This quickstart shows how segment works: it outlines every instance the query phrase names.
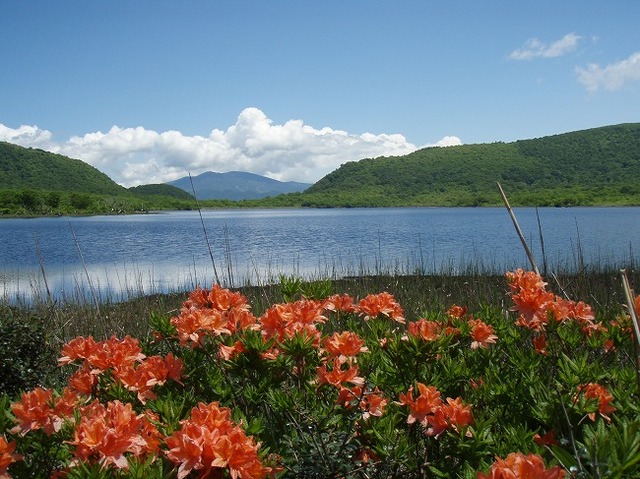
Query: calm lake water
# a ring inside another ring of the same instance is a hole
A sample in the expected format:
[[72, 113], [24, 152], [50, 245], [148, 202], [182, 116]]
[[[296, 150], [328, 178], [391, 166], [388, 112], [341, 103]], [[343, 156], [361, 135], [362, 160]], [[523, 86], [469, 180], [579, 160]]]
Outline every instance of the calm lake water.
[[[117, 300], [140, 294], [190, 289], [197, 285], [209, 287], [216, 277], [226, 286], [236, 286], [247, 283], [256, 284], [277, 280], [279, 274], [292, 274], [312, 278], [395, 272], [402, 273], [427, 272], [462, 272], [470, 268], [499, 273], [518, 267], [529, 268], [528, 260], [505, 208], [395, 208], [390, 209], [320, 209], [228, 210], [202, 211], [204, 223], [215, 265], [214, 270], [199, 212], [173, 212], [144, 215], [10, 219], [0, 219], [0, 299], [12, 301], [46, 295], [47, 287], [54, 296], [72, 300], [87, 300], [92, 287], [97, 294]], [[539, 217], [546, 259], [551, 270], [587, 267], [631, 267], [640, 251], [640, 208], [540, 208], [514, 208], [515, 214], [541, 269], [543, 258], [538, 221]]]

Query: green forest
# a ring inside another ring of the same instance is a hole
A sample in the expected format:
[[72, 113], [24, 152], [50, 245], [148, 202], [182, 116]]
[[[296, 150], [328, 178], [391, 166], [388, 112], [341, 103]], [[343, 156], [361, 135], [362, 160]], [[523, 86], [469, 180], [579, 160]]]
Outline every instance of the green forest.
[[83, 161], [43, 151], [0, 142], [0, 215], [116, 214], [168, 209], [268, 207], [351, 207], [446, 206], [494, 206], [503, 204], [495, 183], [500, 182], [513, 206], [640, 205], [640, 122], [602, 127], [540, 138], [512, 142], [425, 148], [404, 156], [368, 158], [346, 163], [301, 193], [292, 193], [259, 200], [212, 200], [196, 202], [187, 192], [166, 184], [145, 185], [126, 189]]
[[535, 139], [514, 142], [425, 148], [405, 156], [376, 158], [347, 163], [323, 178], [295, 199], [307, 206], [480, 206], [499, 205], [502, 201], [495, 183], [499, 181], [513, 204], [537, 206], [610, 205], [640, 205], [640, 123], [605, 127]]

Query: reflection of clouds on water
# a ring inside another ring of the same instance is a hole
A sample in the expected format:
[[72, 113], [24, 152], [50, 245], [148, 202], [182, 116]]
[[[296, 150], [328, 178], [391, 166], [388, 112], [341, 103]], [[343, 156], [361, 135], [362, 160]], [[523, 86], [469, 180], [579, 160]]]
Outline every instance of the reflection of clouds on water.
[[[507, 214], [502, 208], [373, 208], [332, 210], [215, 210], [203, 212], [218, 278], [223, 286], [234, 287], [278, 282], [281, 274], [313, 279], [388, 273], [394, 274], [488, 272], [499, 274], [517, 267], [529, 268], [528, 261]], [[143, 294], [190, 290], [197, 286], [210, 287], [215, 277], [198, 212], [172, 212], [152, 215], [14, 220], [0, 220], [0, 299], [46, 298], [47, 286], [55, 297], [71, 301], [93, 301], [91, 287], [101, 299], [119, 301]], [[572, 271], [583, 265], [602, 268], [630, 267], [640, 248], [640, 208], [543, 208], [540, 212], [546, 254], [552, 271]], [[543, 265], [536, 210], [531, 208], [518, 208], [516, 212], [521, 227], [538, 261], [539, 267]], [[34, 237], [38, 238], [40, 257], [34, 246]], [[71, 238], [71, 223], [78, 243]]]

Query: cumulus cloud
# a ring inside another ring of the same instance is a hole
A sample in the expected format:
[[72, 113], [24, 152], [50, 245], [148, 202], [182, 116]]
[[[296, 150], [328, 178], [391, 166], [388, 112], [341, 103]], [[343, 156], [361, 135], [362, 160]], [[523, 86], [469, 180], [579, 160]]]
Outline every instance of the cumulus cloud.
[[612, 91], [621, 89], [626, 84], [633, 82], [640, 81], [640, 52], [636, 52], [624, 60], [601, 67], [597, 64], [590, 64], [585, 68], [577, 67], [576, 70], [578, 81], [583, 84], [588, 91], [594, 92], [601, 88]]
[[550, 58], [562, 56], [575, 50], [582, 37], [574, 33], [569, 33], [560, 39], [550, 44], [545, 44], [537, 38], [531, 38], [527, 40], [522, 48], [514, 50], [509, 54], [508, 58], [514, 60], [529, 60], [535, 58]]
[[[415, 151], [417, 147], [400, 134], [354, 134], [326, 127], [318, 129], [305, 124], [300, 120], [292, 120], [276, 125], [258, 108], [247, 108], [239, 114], [236, 123], [224, 130], [213, 129], [208, 136], [186, 136], [178, 131], [157, 132], [143, 128], [122, 128], [115, 126], [105, 133], [95, 132], [73, 137], [61, 143], [54, 142], [50, 132], [29, 126], [12, 129], [0, 124], [0, 139], [29, 147], [36, 147], [82, 160], [94, 166], [118, 183], [128, 187], [143, 184], [168, 182], [191, 174], [195, 175], [208, 171], [247, 171], [283, 181], [315, 182], [344, 163], [368, 157], [402, 155]], [[461, 144], [460, 138], [447, 136], [433, 146], [447, 146]]]

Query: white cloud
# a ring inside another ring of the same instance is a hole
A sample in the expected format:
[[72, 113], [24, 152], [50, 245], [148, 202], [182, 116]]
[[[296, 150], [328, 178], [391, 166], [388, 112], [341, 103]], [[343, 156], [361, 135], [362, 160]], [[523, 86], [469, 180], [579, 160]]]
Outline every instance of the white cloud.
[[578, 77], [578, 81], [584, 85], [588, 91], [594, 92], [601, 88], [612, 91], [621, 89], [626, 84], [636, 81], [640, 81], [640, 52], [636, 52], [624, 60], [601, 67], [596, 64], [590, 64], [585, 68], [577, 67], [576, 72]]
[[514, 50], [509, 54], [508, 58], [514, 60], [529, 60], [535, 58], [550, 58], [562, 56], [575, 50], [582, 37], [574, 33], [569, 33], [562, 38], [548, 45], [535, 38], [528, 39], [522, 48]]
[[[379, 134], [365, 133], [358, 135], [325, 127], [320, 130], [304, 124], [302, 120], [290, 120], [282, 124], [275, 124], [258, 108], [247, 108], [239, 114], [236, 122], [225, 131], [213, 129], [208, 136], [186, 136], [178, 131], [158, 132], [141, 127], [124, 129], [114, 125], [107, 133], [95, 132], [73, 137], [62, 143], [52, 141], [50, 132], [29, 126], [12, 129], [0, 124], [0, 139], [29, 147], [37, 147], [82, 160], [94, 166], [118, 183], [128, 187], [143, 184], [168, 182], [191, 174], [196, 175], [206, 171], [247, 171], [283, 181], [296, 181], [312, 183], [339, 167], [343, 163], [369, 157], [401, 155], [415, 151], [417, 147], [400, 134]], [[461, 144], [460, 138], [447, 136], [433, 146], [445, 146]]]
[[50, 144], [52, 135], [50, 131], [40, 129], [36, 126], [21, 125], [18, 129], [12, 129], [0, 123], [0, 140], [16, 144], [21, 146], [25, 146], [37, 148], [44, 147]]

